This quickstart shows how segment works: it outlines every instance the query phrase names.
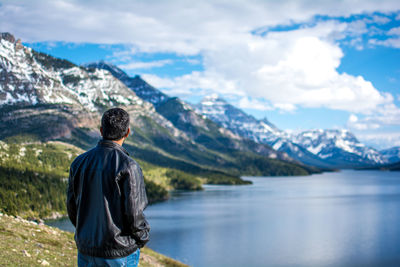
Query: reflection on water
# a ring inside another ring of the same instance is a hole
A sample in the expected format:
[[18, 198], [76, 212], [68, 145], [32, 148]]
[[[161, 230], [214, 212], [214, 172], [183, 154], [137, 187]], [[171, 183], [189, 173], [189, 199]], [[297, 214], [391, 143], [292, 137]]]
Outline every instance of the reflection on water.
[[328, 173], [304, 177], [246, 178], [253, 181], [254, 185], [244, 186], [207, 186], [204, 192], [183, 192], [175, 194], [169, 201], [151, 206], [145, 211], [152, 228], [149, 246], [155, 250], [194, 266], [400, 266], [400, 173], [371, 171], [360, 172], [352, 171], [344, 171], [339, 173]]

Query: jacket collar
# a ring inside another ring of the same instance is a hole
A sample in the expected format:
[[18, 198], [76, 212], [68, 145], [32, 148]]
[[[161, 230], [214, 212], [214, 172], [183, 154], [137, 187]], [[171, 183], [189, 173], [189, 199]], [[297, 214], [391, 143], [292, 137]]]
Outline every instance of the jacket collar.
[[129, 154], [127, 150], [118, 144], [110, 140], [100, 139], [97, 145], [97, 146], [108, 147], [112, 147], [120, 150], [129, 156]]

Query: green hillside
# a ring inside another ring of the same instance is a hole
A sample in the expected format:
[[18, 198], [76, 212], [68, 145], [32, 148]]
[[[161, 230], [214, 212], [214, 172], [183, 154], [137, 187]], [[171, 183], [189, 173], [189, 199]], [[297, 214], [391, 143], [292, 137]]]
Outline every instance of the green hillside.
[[[72, 145], [60, 142], [49, 142], [43, 143], [39, 142], [22, 144], [10, 143], [6, 143], [0, 140], [0, 211], [8, 214], [21, 216], [25, 218], [42, 218], [66, 215], [66, 193], [69, 167], [74, 158], [84, 151]], [[150, 203], [164, 200], [168, 198], [168, 190], [180, 189], [197, 190], [202, 189], [201, 185], [205, 182], [205, 179], [173, 169], [161, 167], [139, 160], [139, 163], [142, 167], [145, 179], [148, 198]]]

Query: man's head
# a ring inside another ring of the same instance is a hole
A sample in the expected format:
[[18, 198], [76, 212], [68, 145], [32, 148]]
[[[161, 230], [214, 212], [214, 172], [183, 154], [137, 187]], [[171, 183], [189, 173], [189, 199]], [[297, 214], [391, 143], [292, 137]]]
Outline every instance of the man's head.
[[101, 131], [103, 139], [116, 141], [122, 139], [123, 137], [127, 137], [130, 131], [129, 126], [129, 114], [124, 110], [120, 108], [113, 108], [106, 111], [103, 115], [101, 121]]

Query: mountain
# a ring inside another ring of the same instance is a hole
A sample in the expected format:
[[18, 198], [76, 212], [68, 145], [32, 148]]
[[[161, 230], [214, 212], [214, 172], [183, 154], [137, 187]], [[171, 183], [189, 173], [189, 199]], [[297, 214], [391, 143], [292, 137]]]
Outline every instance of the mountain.
[[386, 161], [382, 155], [378, 151], [359, 142], [355, 136], [350, 132], [346, 130], [325, 130], [320, 129], [305, 131], [293, 136], [293, 141], [298, 144], [307, 149], [307, 150], [323, 159], [327, 162], [335, 166], [342, 168], [361, 167], [359, 166], [376, 165], [386, 163]]
[[309, 174], [313, 169], [290, 162], [278, 160], [279, 158], [291, 160], [286, 155], [276, 152], [269, 147], [245, 140], [196, 113], [180, 99], [168, 97], [149, 85], [139, 77], [131, 78], [116, 68], [108, 70], [103, 68], [90, 66], [78, 66], [66, 60], [55, 58], [24, 46], [10, 34], [2, 33], [0, 40], [0, 140], [8, 142], [17, 142], [57, 140], [73, 144], [84, 149], [92, 147], [100, 137], [98, 131], [101, 115], [107, 109], [113, 107], [122, 107], [127, 110], [131, 117], [131, 127], [134, 133], [127, 140], [124, 146], [137, 158], [157, 165], [177, 169], [207, 178], [207, 182], [242, 183], [238, 175], [280, 175]]
[[[134, 127], [137, 131], [136, 138], [148, 141], [150, 135], [144, 134], [143, 129], [150, 123], [158, 126], [151, 128], [152, 135], [162, 134], [177, 142], [190, 142], [186, 136], [172, 125], [169, 121], [156, 112], [152, 104], [144, 101], [136, 95], [121, 82], [107, 71], [100, 69], [89, 69], [80, 67], [66, 60], [58, 59], [36, 51], [24, 46], [11, 35], [7, 33], [2, 33], [0, 41], [0, 104], [2, 110], [0, 120], [2, 124], [0, 135], [1, 139], [21, 134], [33, 136], [43, 141], [60, 138], [70, 139], [78, 136], [84, 132], [88, 135], [88, 139], [98, 139], [99, 119], [103, 111], [110, 107], [123, 106], [127, 109], [135, 123]], [[87, 146], [91, 145], [86, 141]]]
[[311, 153], [306, 149], [291, 141], [289, 134], [279, 129], [265, 118], [261, 120], [259, 120], [230, 104], [226, 101], [216, 95], [212, 95], [204, 98], [200, 103], [194, 106], [198, 112], [236, 134], [243, 137], [254, 141], [254, 142], [267, 144], [276, 150], [287, 154], [292, 158], [305, 164], [323, 167], [332, 167], [317, 156]]
[[212, 120], [217, 122], [224, 127], [239, 135], [257, 142], [272, 143], [278, 138], [285, 138], [286, 134], [280, 130], [266, 119], [262, 120], [258, 120], [235, 107], [216, 95], [212, 95], [204, 98], [199, 104], [194, 107], [202, 114], [203, 114]]
[[141, 77], [137, 75], [133, 77], [128, 76], [125, 72], [114, 65], [103, 61], [95, 62], [82, 65], [88, 68], [99, 69], [103, 69], [109, 71], [114, 77], [118, 79], [123, 83], [129, 88], [135, 92], [135, 94], [144, 100], [151, 103], [155, 106], [157, 106], [162, 103], [169, 99], [169, 96], [168, 96], [152, 86], [145, 82]]
[[380, 152], [386, 160], [390, 163], [400, 162], [400, 147], [393, 147], [388, 149], [382, 150]]
[[326, 130], [319, 130], [305, 131], [295, 135], [289, 134], [279, 129], [265, 118], [261, 120], [259, 120], [228, 103], [228, 102], [215, 95], [206, 97], [196, 106], [197, 111], [238, 135], [252, 140], [256, 142], [268, 144], [278, 151], [286, 152], [291, 157], [306, 164], [322, 167], [347, 168], [380, 164], [386, 161], [379, 152], [362, 144], [348, 131]]

